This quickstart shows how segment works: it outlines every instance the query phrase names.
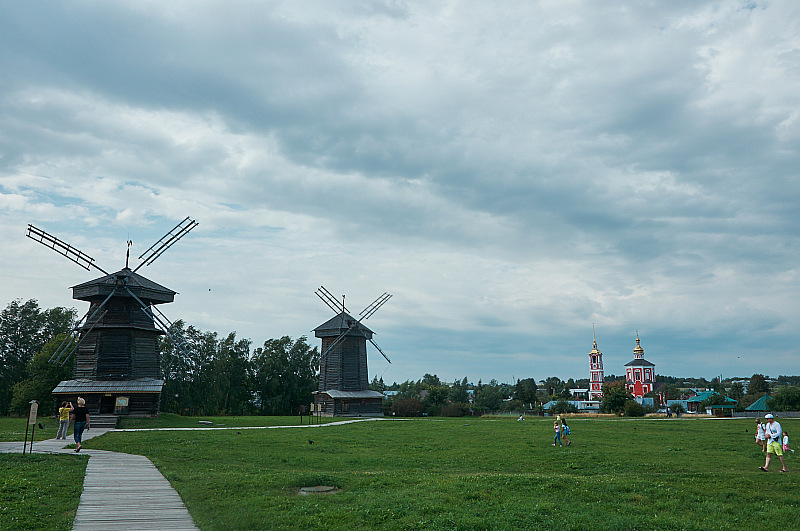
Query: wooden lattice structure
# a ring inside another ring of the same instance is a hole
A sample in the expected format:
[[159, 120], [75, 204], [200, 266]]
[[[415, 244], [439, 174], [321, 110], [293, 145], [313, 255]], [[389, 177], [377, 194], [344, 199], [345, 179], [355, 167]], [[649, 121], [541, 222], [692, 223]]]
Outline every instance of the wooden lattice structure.
[[[92, 413], [123, 415], [149, 416], [158, 414], [162, 387], [159, 347], [159, 335], [168, 334], [175, 348], [186, 354], [187, 344], [180, 335], [170, 333], [171, 322], [157, 309], [157, 305], [172, 302], [176, 292], [154, 282], [137, 273], [138, 268], [151, 263], [172, 245], [196, 226], [197, 222], [187, 217], [140, 256], [141, 263], [133, 270], [128, 267], [129, 255], [123, 269], [114, 273], [109, 273], [99, 267], [91, 257], [63, 241], [31, 225], [28, 226], [28, 237], [54, 250], [87, 270], [98, 269], [104, 276], [72, 287], [74, 299], [89, 302], [89, 310], [75, 326], [49, 360], [62, 366], [73, 358], [73, 379], [60, 382], [53, 392], [59, 402], [63, 400], [75, 402], [79, 396], [85, 399], [87, 407]], [[128, 251], [132, 242], [128, 241]]]
[[385, 293], [359, 314], [360, 318], [356, 319], [347, 312], [343, 302], [340, 303], [322, 286], [316, 294], [338, 314], [313, 330], [316, 336], [322, 340], [322, 347], [320, 359], [319, 385], [315, 397], [314, 409], [319, 414], [327, 416], [383, 416], [383, 394], [368, 388], [369, 382], [367, 368], [367, 342], [371, 342], [390, 364], [388, 358], [373, 340], [373, 332], [361, 322], [370, 316], [392, 296]]

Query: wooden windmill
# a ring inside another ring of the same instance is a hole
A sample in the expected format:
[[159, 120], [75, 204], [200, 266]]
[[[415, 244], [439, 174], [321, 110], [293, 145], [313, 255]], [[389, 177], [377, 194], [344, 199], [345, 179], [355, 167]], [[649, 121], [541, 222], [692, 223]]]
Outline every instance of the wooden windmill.
[[367, 355], [367, 340], [371, 343], [390, 364], [391, 362], [383, 351], [372, 338], [374, 333], [362, 323], [376, 312], [392, 295], [384, 293], [359, 313], [358, 320], [350, 315], [344, 303], [344, 296], [340, 303], [328, 290], [321, 286], [315, 293], [335, 313], [334, 317], [314, 329], [315, 336], [323, 339], [320, 360], [319, 387], [315, 397], [314, 409], [320, 414], [328, 416], [383, 416], [382, 404], [383, 393], [368, 390]]
[[174, 301], [175, 292], [148, 279], [136, 272], [143, 266], [149, 265], [171, 246], [199, 224], [188, 217], [138, 257], [142, 262], [133, 271], [127, 266], [131, 242], [129, 241], [125, 267], [115, 273], [109, 273], [97, 265], [94, 259], [63, 241], [30, 224], [26, 235], [88, 270], [98, 269], [104, 276], [72, 287], [74, 299], [90, 302], [89, 310], [77, 323], [49, 360], [62, 366], [74, 357], [74, 379], [60, 382], [53, 392], [58, 401], [66, 400], [75, 402], [78, 396], [85, 398], [87, 407], [92, 413], [122, 415], [149, 416], [158, 414], [162, 386], [158, 337], [167, 334], [177, 348], [186, 354], [187, 345], [180, 336], [170, 333], [171, 323], [156, 306]]

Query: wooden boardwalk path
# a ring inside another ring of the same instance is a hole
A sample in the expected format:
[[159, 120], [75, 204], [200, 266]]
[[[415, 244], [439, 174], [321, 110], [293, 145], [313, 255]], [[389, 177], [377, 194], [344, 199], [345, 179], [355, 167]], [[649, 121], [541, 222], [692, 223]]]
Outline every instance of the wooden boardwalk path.
[[[73, 531], [128, 530], [197, 530], [191, 516], [177, 493], [147, 457], [99, 450], [83, 449], [81, 454], [90, 456], [84, 481], [84, 487], [73, 525]], [[51, 439], [34, 443], [33, 453], [74, 453], [63, 446], [73, 443], [72, 439], [62, 440]], [[22, 442], [0, 443], [0, 452], [22, 453]], [[84, 440], [103, 434], [108, 430], [94, 429], [85, 433]]]
[[[197, 530], [191, 516], [177, 493], [149, 459], [143, 456], [83, 448], [80, 454], [90, 456], [84, 481], [84, 487], [73, 525], [73, 531], [164, 530]], [[118, 431], [153, 431], [273, 429], [298, 428], [312, 429], [359, 422], [385, 420], [380, 418], [361, 418], [313, 425], [207, 428], [166, 428], [113, 430]], [[72, 437], [65, 440], [50, 439], [33, 443], [33, 453], [74, 453], [63, 447], [73, 443]], [[11, 453], [22, 453], [23, 442], [0, 442], [0, 452]], [[84, 433], [84, 441], [103, 434], [111, 430], [96, 428]]]

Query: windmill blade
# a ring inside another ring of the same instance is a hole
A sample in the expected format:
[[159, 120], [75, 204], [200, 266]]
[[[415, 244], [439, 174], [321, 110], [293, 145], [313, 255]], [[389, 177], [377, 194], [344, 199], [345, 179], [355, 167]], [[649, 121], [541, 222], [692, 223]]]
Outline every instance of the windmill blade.
[[337, 314], [341, 312], [347, 312], [346, 308], [343, 301], [341, 302], [336, 299], [324, 286], [320, 286], [314, 293], [332, 310]]
[[343, 340], [350, 331], [357, 326], [357, 322], [352, 325], [344, 332], [338, 336], [334, 342], [329, 345], [321, 355], [321, 357], [324, 357]]
[[[83, 331], [84, 332], [80, 339], [66, 352], [66, 356], [62, 358], [63, 354], [59, 354], [57, 358], [53, 363], [63, 367], [72, 356], [77, 350], [83, 341], [99, 322], [101, 322], [104, 317], [108, 312], [107, 310], [104, 310], [97, 320], [95, 320], [89, 328]], [[57, 353], [54, 353], [54, 357]]]
[[107, 272], [95, 264], [95, 260], [91, 257], [67, 243], [28, 223], [28, 231], [26, 236], [35, 241], [36, 241], [62, 255], [85, 269], [89, 271], [92, 267], [107, 275]]
[[125, 287], [126, 291], [140, 304], [141, 310], [151, 318], [158, 327], [161, 330], [166, 334], [177, 348], [186, 356], [190, 356], [191, 349], [185, 339], [179, 334], [174, 334], [169, 330], [174, 324], [154, 305], [147, 305], [126, 286]]
[[391, 361], [388, 357], [384, 352], [377, 344], [373, 339], [369, 339], [369, 340], [373, 345], [387, 361], [387, 362], [391, 364]]
[[[106, 297], [101, 304], [90, 313], [89, 311], [76, 323], [48, 361], [50, 363], [59, 364], [63, 366], [72, 354], [75, 351], [86, 336], [104, 316], [108, 312], [106, 310], [96, 319], [92, 322], [95, 316], [106, 304], [111, 298], [116, 291], [116, 289]], [[82, 338], [71, 348], [81, 331], [90, 321], [92, 324], [85, 332]], [[68, 353], [67, 357], [62, 361], [62, 357], [64, 353]]]
[[363, 310], [358, 314], [362, 316], [360, 320], [368, 319], [372, 315], [393, 296], [385, 292]]
[[199, 223], [187, 216], [187, 217], [144, 252], [138, 258], [144, 261], [134, 269], [134, 273], [144, 265], [149, 265], [175, 243], [199, 224]]

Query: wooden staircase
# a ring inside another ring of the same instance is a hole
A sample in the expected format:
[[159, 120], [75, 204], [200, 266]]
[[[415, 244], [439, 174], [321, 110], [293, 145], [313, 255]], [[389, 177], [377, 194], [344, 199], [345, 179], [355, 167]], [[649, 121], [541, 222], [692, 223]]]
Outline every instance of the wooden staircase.
[[116, 428], [118, 416], [111, 414], [90, 414], [90, 423], [92, 428], [108, 428], [112, 429]]

